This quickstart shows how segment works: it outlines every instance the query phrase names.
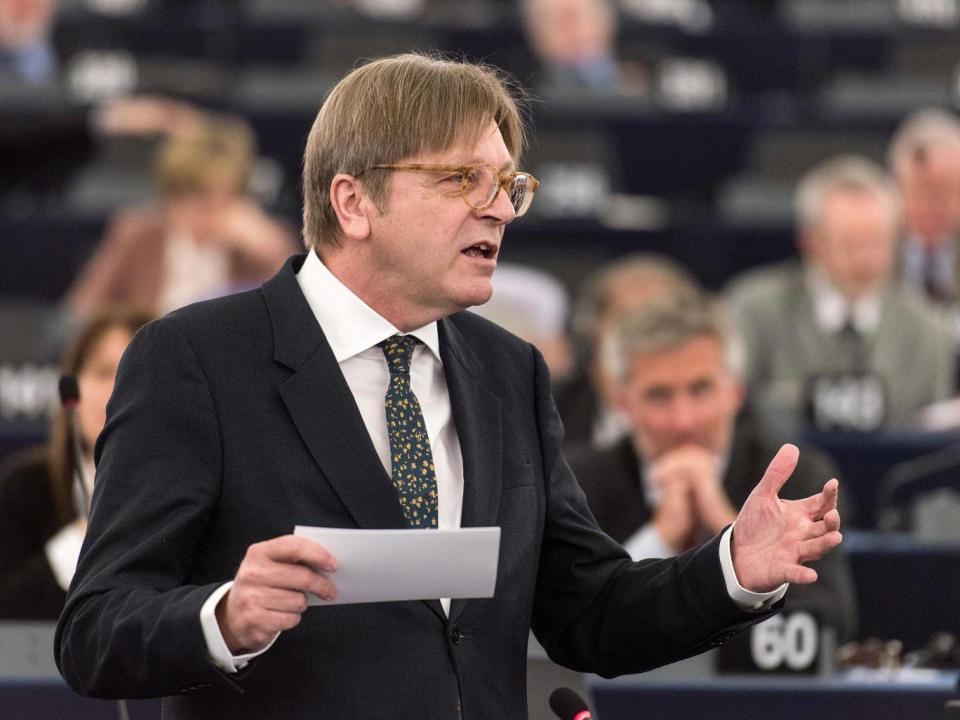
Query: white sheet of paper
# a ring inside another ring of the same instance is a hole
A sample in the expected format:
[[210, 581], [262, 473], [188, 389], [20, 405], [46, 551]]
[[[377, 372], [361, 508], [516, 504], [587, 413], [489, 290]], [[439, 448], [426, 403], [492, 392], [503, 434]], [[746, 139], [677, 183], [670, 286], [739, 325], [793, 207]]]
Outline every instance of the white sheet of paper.
[[310, 594], [309, 603], [315, 605], [449, 598], [492, 598], [495, 589], [501, 530], [497, 527], [449, 529], [388, 529], [384, 530], [331, 528], [296, 526], [293, 534], [309, 538], [326, 549], [339, 561], [339, 569], [330, 576], [338, 590], [338, 597], [330, 603]]

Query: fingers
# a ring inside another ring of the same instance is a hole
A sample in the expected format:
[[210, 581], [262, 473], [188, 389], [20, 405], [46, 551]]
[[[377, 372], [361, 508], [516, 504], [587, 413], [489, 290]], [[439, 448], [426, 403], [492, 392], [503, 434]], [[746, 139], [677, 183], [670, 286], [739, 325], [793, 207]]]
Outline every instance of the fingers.
[[828, 481], [824, 486], [823, 490], [820, 494], [820, 505], [814, 519], [825, 517], [828, 513], [837, 509], [839, 489], [839, 482], [835, 478]]
[[806, 513], [814, 520], [819, 520], [832, 510], [836, 509], [838, 504], [839, 488], [839, 482], [835, 478], [828, 481], [824, 486], [821, 492], [798, 501]]
[[830, 531], [818, 537], [808, 539], [801, 542], [797, 548], [799, 562], [807, 562], [819, 559], [830, 550], [840, 544], [842, 540], [842, 535], [837, 531]]
[[762, 494], [773, 496], [777, 495], [796, 467], [799, 457], [799, 449], [791, 444], [784, 444], [772, 460], [757, 487]]
[[810, 584], [817, 581], [818, 576], [816, 571], [811, 568], [800, 565], [796, 565], [790, 567], [785, 574], [785, 581], [791, 584]]
[[314, 542], [302, 537], [291, 535], [286, 535], [250, 546], [248, 553], [260, 554], [273, 561], [281, 563], [299, 563], [312, 567], [321, 572], [334, 572], [338, 567], [338, 561], [321, 546]]
[[[256, 592], [272, 589], [302, 593], [311, 593], [324, 600], [331, 601], [337, 597], [337, 591], [334, 582], [322, 572], [315, 569], [316, 566], [288, 560], [276, 560], [277, 557], [287, 558], [304, 556], [297, 548], [286, 543], [274, 544], [270, 541], [249, 547], [245, 558], [237, 572], [235, 583], [243, 588], [249, 588]], [[305, 548], [309, 554], [310, 559], [317, 563], [323, 557], [330, 558], [324, 549], [314, 543], [307, 541], [313, 548]], [[328, 568], [332, 564], [325, 561]]]
[[217, 607], [217, 619], [225, 640], [232, 653], [241, 648], [257, 650], [269, 644], [277, 633], [296, 626], [308, 605], [308, 592], [330, 602], [338, 596], [336, 586], [326, 574], [336, 571], [338, 563], [324, 548], [307, 539], [289, 535], [251, 545], [239, 567], [233, 585]]
[[837, 510], [831, 510], [820, 520], [810, 522], [807, 534], [807, 539], [820, 537], [830, 532], [839, 530], [840, 524], [840, 516]]
[[813, 519], [818, 520], [831, 510], [836, 509], [838, 500], [839, 488], [839, 483], [835, 478], [828, 481], [824, 486], [821, 492], [810, 496], [800, 501], [803, 505], [805, 511], [808, 512]]

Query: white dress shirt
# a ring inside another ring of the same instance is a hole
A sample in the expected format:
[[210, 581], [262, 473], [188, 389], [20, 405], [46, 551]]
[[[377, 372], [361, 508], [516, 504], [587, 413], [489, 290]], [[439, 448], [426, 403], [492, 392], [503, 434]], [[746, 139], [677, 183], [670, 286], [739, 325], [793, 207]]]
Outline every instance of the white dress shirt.
[[902, 264], [903, 276], [908, 284], [926, 294], [928, 281], [932, 281], [938, 290], [946, 297], [952, 297], [956, 289], [956, 280], [954, 276], [956, 264], [956, 246], [953, 238], [943, 238], [929, 245], [917, 236], [907, 236], [902, 243]]
[[882, 309], [882, 294], [878, 291], [866, 293], [852, 302], [846, 299], [840, 291], [835, 288], [821, 271], [815, 268], [808, 268], [805, 278], [812, 300], [815, 320], [820, 329], [829, 334], [839, 333], [849, 321], [859, 334], [866, 336], [872, 334], [879, 326]]
[[[297, 276], [297, 281], [326, 338], [355, 399], [363, 420], [386, 472], [390, 474], [390, 454], [384, 407], [389, 371], [381, 349], [375, 344], [400, 332], [361, 300], [326, 268], [314, 252], [310, 252]], [[415, 349], [411, 364], [411, 387], [421, 406], [433, 454], [438, 488], [438, 524], [441, 529], [460, 527], [463, 492], [463, 461], [440, 356], [437, 323], [433, 322], [411, 333], [424, 343]], [[216, 665], [227, 672], [236, 672], [270, 646], [256, 653], [234, 656], [227, 647], [215, 617], [216, 605], [233, 584], [228, 582], [219, 587], [206, 601], [201, 610], [201, 624], [208, 651]], [[780, 599], [786, 590], [786, 585], [773, 593], [757, 594], [741, 588], [735, 577], [729, 544], [730, 530], [721, 541], [721, 563], [728, 593], [744, 609], [760, 609]], [[449, 599], [440, 599], [445, 611], [449, 612]]]

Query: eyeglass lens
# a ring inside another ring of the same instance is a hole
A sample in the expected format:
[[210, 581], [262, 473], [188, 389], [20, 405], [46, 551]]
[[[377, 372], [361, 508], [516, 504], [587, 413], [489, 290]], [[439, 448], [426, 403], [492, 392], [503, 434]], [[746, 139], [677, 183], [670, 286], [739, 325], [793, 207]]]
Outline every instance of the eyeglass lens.
[[[491, 167], [480, 165], [474, 167], [472, 173], [466, 178], [465, 189], [467, 200], [474, 207], [485, 207], [491, 204], [500, 188], [498, 175]], [[509, 186], [508, 196], [518, 216], [523, 214], [529, 206], [533, 196], [529, 191], [529, 176], [521, 173], [515, 176], [514, 180]]]

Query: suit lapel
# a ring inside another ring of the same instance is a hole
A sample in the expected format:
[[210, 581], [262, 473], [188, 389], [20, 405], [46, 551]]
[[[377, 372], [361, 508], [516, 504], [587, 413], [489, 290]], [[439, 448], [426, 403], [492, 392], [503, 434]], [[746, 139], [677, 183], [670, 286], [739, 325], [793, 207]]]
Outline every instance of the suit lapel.
[[[354, 399], [324, 335], [294, 277], [306, 255], [291, 257], [279, 274], [262, 287], [275, 335], [275, 359], [295, 372], [279, 388], [280, 395], [303, 441], [359, 528], [405, 528], [405, 521], [395, 490], [376, 453]], [[448, 319], [439, 322], [441, 355], [463, 458], [464, 490], [461, 526], [468, 528], [493, 525], [499, 509], [502, 474], [502, 429], [500, 399], [484, 388], [478, 378], [480, 365], [460, 333]], [[423, 601], [442, 620], [447, 620], [438, 600]], [[450, 621], [462, 612], [465, 600], [452, 600]]]
[[295, 274], [305, 256], [292, 257], [278, 275], [262, 287], [274, 329], [275, 343], [275, 359], [291, 368], [295, 373], [279, 387], [280, 394], [293, 422], [312, 455], [359, 528], [403, 528], [405, 523], [395, 490], [378, 457], [353, 397], [328, 344], [296, 281]]
[[[492, 526], [496, 521], [499, 510], [503, 467], [501, 400], [484, 387], [479, 377], [480, 365], [466, 341], [448, 318], [439, 322], [441, 354], [463, 460], [464, 485], [461, 527], [479, 527]], [[449, 619], [454, 620], [462, 613], [467, 601], [462, 599], [453, 599]]]

